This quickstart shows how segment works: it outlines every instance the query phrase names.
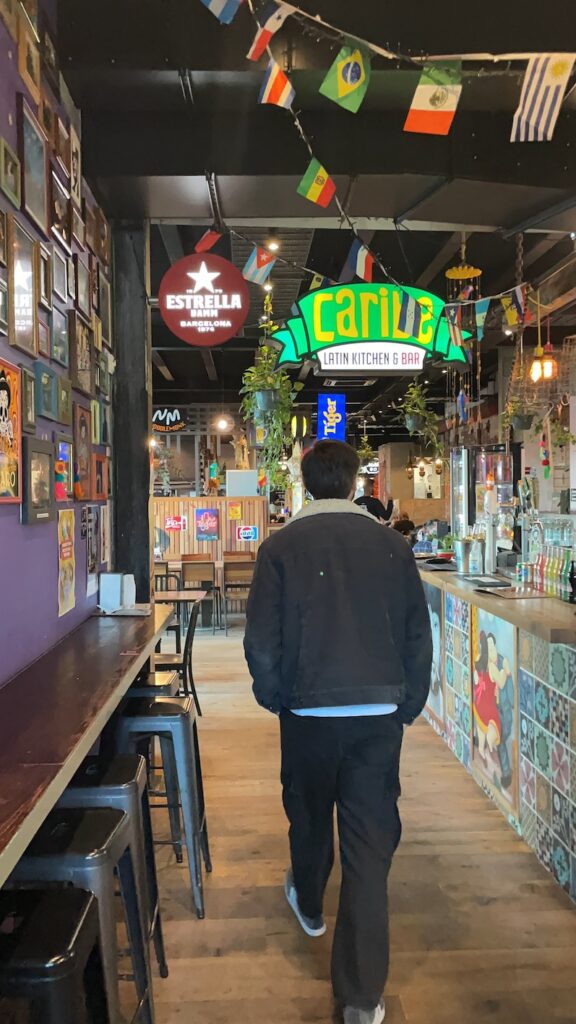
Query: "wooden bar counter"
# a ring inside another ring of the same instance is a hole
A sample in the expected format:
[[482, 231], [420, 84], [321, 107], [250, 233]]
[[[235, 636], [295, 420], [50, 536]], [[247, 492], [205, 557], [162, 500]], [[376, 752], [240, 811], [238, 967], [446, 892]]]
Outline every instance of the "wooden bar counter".
[[576, 607], [555, 598], [541, 597], [511, 600], [496, 595], [477, 592], [472, 585], [453, 572], [431, 571], [419, 566], [421, 577], [427, 583], [455, 596], [463, 599], [476, 606], [549, 643], [576, 644]]
[[92, 617], [45, 655], [11, 680], [0, 691], [0, 886], [4, 883], [40, 826], [91, 749], [138, 673], [152, 655], [159, 638], [173, 616], [173, 608], [156, 606], [147, 617]]

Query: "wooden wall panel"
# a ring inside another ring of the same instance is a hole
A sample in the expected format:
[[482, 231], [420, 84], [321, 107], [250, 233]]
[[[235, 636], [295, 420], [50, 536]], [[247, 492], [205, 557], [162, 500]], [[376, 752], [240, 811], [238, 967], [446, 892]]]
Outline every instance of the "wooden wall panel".
[[[184, 497], [180, 498], [153, 498], [154, 521], [157, 545], [160, 530], [170, 543], [163, 558], [176, 560], [184, 554], [204, 554], [208, 558], [221, 561], [225, 551], [243, 552], [256, 551], [261, 543], [268, 535], [268, 501], [265, 497], [228, 498], [216, 497], [195, 498]], [[219, 539], [213, 542], [196, 540], [195, 510], [202, 509], [217, 509], [219, 513]], [[238, 525], [257, 526], [259, 531], [259, 541], [255, 543], [239, 542], [236, 537], [236, 529]], [[188, 531], [165, 531], [165, 521], [167, 516], [188, 516]], [[230, 520], [229, 515], [229, 504], [241, 505], [242, 516], [241, 520]]]

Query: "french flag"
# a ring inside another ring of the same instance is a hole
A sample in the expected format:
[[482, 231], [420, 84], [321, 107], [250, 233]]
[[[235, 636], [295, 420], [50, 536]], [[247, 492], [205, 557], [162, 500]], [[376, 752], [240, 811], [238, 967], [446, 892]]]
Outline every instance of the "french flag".
[[259, 104], [271, 104], [286, 108], [290, 108], [295, 96], [295, 91], [287, 77], [276, 62], [272, 58], [269, 62], [259, 96]]
[[348, 259], [349, 264], [354, 269], [357, 276], [366, 282], [371, 283], [373, 279], [373, 274], [374, 258], [368, 249], [362, 243], [359, 239], [355, 239], [351, 248]]
[[247, 60], [258, 61], [265, 51], [272, 37], [281, 27], [293, 10], [291, 5], [281, 2], [277, 2], [269, 2], [257, 17], [260, 26], [257, 32], [252, 45], [247, 55]]

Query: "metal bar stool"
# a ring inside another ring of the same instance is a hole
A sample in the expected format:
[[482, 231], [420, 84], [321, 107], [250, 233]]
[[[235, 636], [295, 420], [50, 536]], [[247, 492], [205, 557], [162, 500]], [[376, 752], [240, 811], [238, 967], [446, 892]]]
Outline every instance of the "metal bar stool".
[[182, 862], [182, 839], [180, 827], [180, 809], [182, 814], [192, 893], [197, 916], [203, 919], [205, 915], [203, 892], [201, 856], [209, 873], [212, 869], [210, 857], [197, 728], [194, 704], [190, 697], [153, 699], [137, 698], [128, 701], [116, 722], [115, 744], [120, 752], [134, 751], [142, 740], [159, 737], [166, 786], [172, 841], [178, 861]]
[[183, 696], [193, 696], [197, 713], [201, 718], [202, 712], [194, 681], [192, 661], [193, 646], [200, 606], [198, 602], [193, 607], [189, 619], [183, 654], [166, 654], [158, 653], [155, 657], [155, 666], [160, 670], [168, 671], [175, 670], [179, 672], [181, 679]]
[[97, 903], [93, 895], [78, 889], [55, 890], [6, 890], [0, 893], [0, 1019], [5, 1020], [5, 1011], [13, 1000], [24, 1000], [31, 1008], [30, 1020], [42, 1024], [112, 1024], [108, 1012], [102, 967]]
[[111, 1024], [122, 1024], [119, 1002], [118, 969], [114, 871], [118, 872], [132, 956], [140, 1017], [143, 1024], [154, 1024], [154, 1011], [147, 943], [142, 927], [142, 896], [130, 846], [130, 825], [126, 814], [113, 808], [63, 809], [54, 810], [49, 814], [11, 876], [16, 882], [67, 882], [93, 893], [97, 897], [105, 982]]
[[161, 977], [168, 978], [168, 968], [166, 960], [159, 903], [158, 888], [147, 781], [147, 769], [145, 759], [138, 755], [118, 755], [107, 765], [99, 756], [89, 756], [84, 761], [57, 805], [64, 807], [113, 807], [127, 814], [130, 831], [130, 848], [133, 854], [134, 866], [143, 896], [143, 927], [149, 939], [153, 938], [157, 960]]

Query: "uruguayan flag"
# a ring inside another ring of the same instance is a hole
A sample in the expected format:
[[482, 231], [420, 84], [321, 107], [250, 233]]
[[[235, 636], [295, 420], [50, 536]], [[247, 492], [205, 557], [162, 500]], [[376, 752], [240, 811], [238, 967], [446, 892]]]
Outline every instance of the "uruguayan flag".
[[564, 96], [567, 84], [571, 74], [574, 61], [574, 54], [555, 53], [540, 55], [529, 60], [523, 83], [519, 105], [514, 116], [511, 137], [511, 142], [528, 142], [551, 141]]

